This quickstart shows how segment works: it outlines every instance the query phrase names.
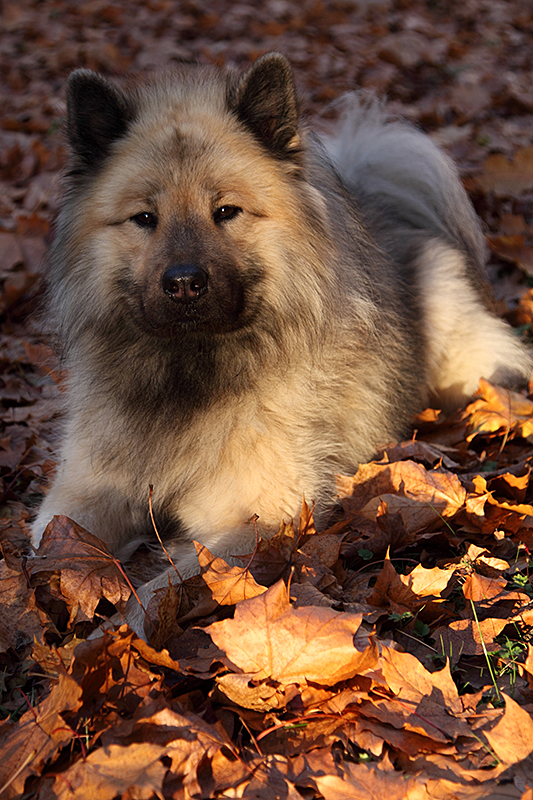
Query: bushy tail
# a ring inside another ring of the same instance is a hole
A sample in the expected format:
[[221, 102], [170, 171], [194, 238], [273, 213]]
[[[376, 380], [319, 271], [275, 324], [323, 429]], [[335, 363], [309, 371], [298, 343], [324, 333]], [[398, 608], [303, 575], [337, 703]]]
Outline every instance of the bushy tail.
[[364, 209], [373, 209], [395, 227], [415, 229], [443, 239], [463, 252], [471, 263], [482, 271], [486, 260], [486, 248], [479, 221], [459, 178], [457, 170], [451, 159], [425, 135], [407, 123], [390, 118], [383, 106], [377, 99], [361, 93], [350, 93], [339, 99], [341, 114], [334, 135], [320, 137], [336, 169], [347, 188], [359, 201]]

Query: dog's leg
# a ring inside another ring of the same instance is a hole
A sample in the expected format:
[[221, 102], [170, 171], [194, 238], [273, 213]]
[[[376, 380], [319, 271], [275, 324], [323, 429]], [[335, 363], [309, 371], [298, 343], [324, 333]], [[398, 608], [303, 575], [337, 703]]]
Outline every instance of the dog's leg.
[[529, 379], [532, 365], [531, 357], [507, 324], [488, 311], [481, 302], [475, 288], [467, 277], [467, 268], [463, 254], [435, 239], [427, 245], [418, 262], [418, 271], [425, 315], [426, 333], [429, 351], [428, 358], [431, 390], [440, 405], [446, 409], [457, 407], [476, 392], [480, 376], [495, 383], [512, 384]]

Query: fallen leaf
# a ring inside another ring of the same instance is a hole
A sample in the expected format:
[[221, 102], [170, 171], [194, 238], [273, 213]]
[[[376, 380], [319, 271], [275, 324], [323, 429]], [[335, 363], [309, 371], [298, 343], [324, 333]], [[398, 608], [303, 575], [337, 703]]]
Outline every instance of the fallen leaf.
[[209, 588], [214, 600], [221, 605], [234, 605], [242, 600], [254, 597], [266, 591], [266, 587], [257, 583], [247, 568], [231, 567], [221, 558], [213, 556], [205, 546], [195, 542], [199, 563], [202, 570], [202, 577]]
[[524, 709], [520, 707], [516, 701], [504, 694], [505, 711], [495, 726], [490, 730], [486, 730], [485, 734], [490, 746], [504, 764], [514, 764], [529, 757], [533, 751], [533, 721], [530, 714]]
[[492, 192], [500, 197], [518, 197], [523, 193], [530, 190], [533, 186], [533, 146], [527, 146], [517, 151], [512, 159], [507, 158], [504, 154], [496, 153], [489, 155], [482, 167], [482, 172], [475, 178], [478, 185], [486, 192]]
[[99, 600], [103, 597], [122, 609], [131, 592], [115, 560], [103, 542], [65, 516], [56, 516], [45, 530], [36, 556], [28, 561], [28, 569], [32, 575], [44, 572], [60, 571], [60, 590], [69, 607], [71, 622], [78, 619], [92, 619]]
[[280, 580], [266, 592], [253, 599], [243, 601], [237, 605], [234, 618], [210, 624], [206, 629], [216, 645], [244, 672], [253, 674], [257, 680], [269, 678], [284, 684], [310, 681], [333, 685], [371, 667], [376, 657], [368, 636], [359, 631], [363, 615], [343, 613], [316, 606], [293, 608], [289, 601], [285, 584]]
[[8, 783], [12, 791], [22, 794], [26, 778], [30, 775], [40, 774], [43, 765], [57, 754], [58, 750], [75, 737], [73, 730], [69, 727], [62, 715], [69, 711], [76, 711], [81, 705], [81, 689], [74, 679], [61, 669], [58, 681], [47, 698], [35, 708], [31, 708], [25, 712], [19, 721], [15, 723], [9, 721], [0, 723], [0, 736], [2, 757], [0, 761], [0, 788]]
[[61, 800], [69, 800], [73, 797], [86, 798], [93, 800], [111, 800], [131, 792], [130, 796], [143, 800], [151, 800], [155, 794], [160, 800], [164, 800], [162, 788], [164, 778], [168, 770], [160, 760], [165, 753], [165, 748], [149, 742], [129, 744], [126, 748], [115, 745], [99, 748], [87, 756], [85, 760], [80, 759], [55, 779], [54, 788], [55, 796]]
[[504, 388], [493, 385], [481, 378], [475, 401], [468, 405], [465, 411], [465, 417], [468, 421], [469, 432], [467, 436], [467, 442], [479, 435], [493, 434], [499, 431], [503, 431], [526, 437], [533, 433], [533, 402], [521, 395]]

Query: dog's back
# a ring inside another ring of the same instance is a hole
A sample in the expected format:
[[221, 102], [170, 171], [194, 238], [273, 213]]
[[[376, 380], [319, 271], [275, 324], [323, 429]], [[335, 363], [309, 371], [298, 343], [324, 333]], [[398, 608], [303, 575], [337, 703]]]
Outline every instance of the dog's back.
[[497, 383], [516, 384], [528, 379], [531, 372], [531, 356], [505, 323], [490, 312], [491, 298], [485, 277], [486, 247], [480, 223], [461, 183], [455, 165], [428, 137], [409, 125], [388, 118], [386, 110], [376, 99], [351, 93], [340, 100], [341, 115], [335, 134], [323, 138], [324, 145], [343, 182], [357, 200], [376, 239], [390, 257], [392, 263], [404, 270], [421, 298], [422, 325], [426, 341], [427, 380], [432, 402], [438, 407], [452, 409], [464, 402], [476, 391], [480, 376]]

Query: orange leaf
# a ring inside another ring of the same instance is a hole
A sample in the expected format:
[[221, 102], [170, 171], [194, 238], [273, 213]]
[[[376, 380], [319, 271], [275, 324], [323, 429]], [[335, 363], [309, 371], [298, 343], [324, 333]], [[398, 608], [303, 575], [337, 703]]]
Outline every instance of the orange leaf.
[[271, 678], [282, 683], [301, 683], [307, 681], [333, 685], [371, 667], [375, 660], [374, 650], [366, 633], [356, 636], [363, 615], [338, 612], [317, 606], [294, 608], [290, 605], [285, 584], [280, 580], [266, 592], [250, 600], [243, 601], [237, 605], [234, 618], [210, 624], [206, 629], [215, 643], [243, 672], [253, 674], [255, 679]]
[[56, 778], [54, 788], [56, 797], [62, 800], [69, 800], [73, 797], [86, 798], [93, 800], [111, 800], [133, 789], [132, 796], [141, 800], [150, 800], [154, 795], [163, 800], [162, 785], [167, 769], [160, 760], [165, 753], [165, 747], [147, 742], [143, 743], [132, 743], [125, 747], [112, 744], [105, 748], [100, 748], [89, 754], [84, 761], [80, 760]]
[[533, 403], [522, 395], [501, 387], [495, 386], [481, 378], [476, 398], [465, 410], [465, 416], [468, 420], [469, 430], [466, 441], [471, 441], [476, 435], [494, 433], [501, 431], [512, 432], [523, 437], [527, 437], [533, 433]]
[[466, 599], [478, 602], [491, 599], [502, 593], [506, 586], [507, 582], [504, 577], [488, 577], [475, 573], [466, 576], [463, 586], [463, 593]]
[[0, 786], [11, 780], [10, 788], [19, 793], [23, 792], [25, 780], [30, 774], [40, 774], [43, 764], [56, 755], [60, 748], [74, 738], [74, 734], [69, 728], [62, 716], [65, 711], [76, 711], [81, 705], [82, 689], [70, 675], [60, 670], [59, 680], [47, 698], [34, 709], [27, 710], [17, 723], [7, 722], [0, 723], [0, 741], [2, 745], [2, 757], [0, 761]]
[[527, 146], [517, 151], [512, 160], [508, 159], [504, 154], [496, 153], [489, 155], [484, 164], [482, 174], [477, 177], [476, 181], [485, 192], [490, 191], [500, 197], [518, 197], [524, 192], [529, 191], [533, 185], [533, 146]]
[[214, 556], [205, 546], [195, 542], [199, 563], [202, 570], [202, 578], [210, 589], [213, 599], [221, 605], [233, 605], [243, 600], [258, 596], [268, 589], [257, 583], [247, 568], [239, 567], [230, 567], [222, 558]]
[[354, 516], [356, 526], [363, 520], [363, 531], [366, 520], [375, 520], [380, 516], [385, 503], [387, 516], [393, 519], [397, 514], [404, 529], [409, 536], [439, 524], [442, 518], [452, 518], [464, 505], [467, 494], [458, 477], [445, 469], [427, 470], [420, 464], [410, 461], [402, 461], [388, 464], [376, 463], [361, 465], [354, 477], [337, 476], [337, 487], [345, 512]]
[[533, 720], [530, 714], [511, 698], [504, 694], [505, 706], [505, 712], [493, 729], [485, 733], [491, 747], [499, 758], [507, 765], [516, 763], [530, 756], [533, 751]]

